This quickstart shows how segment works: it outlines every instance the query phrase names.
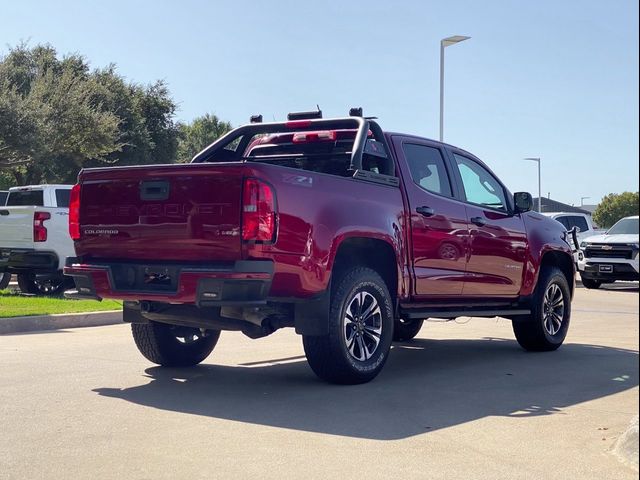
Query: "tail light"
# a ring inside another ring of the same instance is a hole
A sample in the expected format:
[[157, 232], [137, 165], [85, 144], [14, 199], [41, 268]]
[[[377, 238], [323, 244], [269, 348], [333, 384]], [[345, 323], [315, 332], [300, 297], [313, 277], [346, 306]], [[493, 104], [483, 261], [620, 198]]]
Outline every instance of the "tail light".
[[77, 184], [72, 187], [70, 194], [69, 207], [69, 233], [72, 240], [80, 240], [80, 194], [81, 188], [80, 184]]
[[33, 242], [43, 242], [47, 241], [47, 229], [44, 225], [44, 221], [45, 221], [51, 218], [51, 214], [48, 212], [34, 212], [33, 227]]
[[247, 178], [244, 183], [243, 192], [242, 231], [242, 237], [244, 241], [272, 242], [275, 241], [276, 231], [276, 219], [275, 196], [271, 186], [255, 178]]

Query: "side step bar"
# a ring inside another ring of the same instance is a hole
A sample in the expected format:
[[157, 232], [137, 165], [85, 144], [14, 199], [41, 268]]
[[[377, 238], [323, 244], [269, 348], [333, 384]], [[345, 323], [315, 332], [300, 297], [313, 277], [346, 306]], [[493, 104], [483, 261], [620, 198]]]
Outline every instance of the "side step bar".
[[431, 309], [400, 309], [400, 316], [404, 318], [411, 319], [441, 318], [450, 319], [464, 316], [477, 317], [511, 317], [531, 314], [531, 309], [485, 309], [463, 308], [454, 309], [436, 308]]

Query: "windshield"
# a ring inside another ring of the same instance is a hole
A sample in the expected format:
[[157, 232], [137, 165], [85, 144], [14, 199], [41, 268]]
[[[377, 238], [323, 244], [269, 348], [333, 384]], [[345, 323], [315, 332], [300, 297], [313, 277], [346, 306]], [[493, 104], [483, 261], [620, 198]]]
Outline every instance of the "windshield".
[[639, 235], [639, 220], [636, 216], [636, 218], [626, 218], [619, 221], [607, 232], [608, 235], [621, 234], [626, 234]]

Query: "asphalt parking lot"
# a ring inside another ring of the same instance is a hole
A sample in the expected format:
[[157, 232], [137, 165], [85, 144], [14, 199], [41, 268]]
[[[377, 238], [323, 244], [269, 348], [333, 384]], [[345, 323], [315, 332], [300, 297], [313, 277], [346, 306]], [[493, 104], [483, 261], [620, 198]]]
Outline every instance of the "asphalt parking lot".
[[150, 364], [137, 352], [126, 324], [0, 336], [0, 478], [360, 478], [636, 479], [637, 471], [622, 462], [613, 451], [617, 441], [638, 411], [638, 284], [616, 284], [597, 291], [577, 290], [567, 343], [557, 352], [537, 354], [523, 352], [514, 340], [509, 321], [496, 319], [462, 319], [450, 323], [428, 322], [415, 341], [396, 345], [384, 370], [377, 379], [367, 385], [343, 387], [320, 383], [305, 363], [300, 339], [290, 330], [254, 342], [237, 333], [223, 333], [214, 353], [203, 365], [190, 369], [161, 369]]

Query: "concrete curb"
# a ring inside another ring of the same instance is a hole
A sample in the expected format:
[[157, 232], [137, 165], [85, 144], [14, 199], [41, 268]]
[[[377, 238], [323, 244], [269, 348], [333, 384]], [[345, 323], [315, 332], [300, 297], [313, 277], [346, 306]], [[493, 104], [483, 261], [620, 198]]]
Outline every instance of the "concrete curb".
[[613, 448], [613, 452], [621, 461], [635, 470], [638, 471], [639, 467], [639, 417], [635, 415], [628, 428], [618, 439]]
[[67, 314], [58, 314], [35, 316], [0, 318], [0, 335], [17, 333], [59, 329], [109, 325], [122, 323], [122, 311], [105, 311]]

